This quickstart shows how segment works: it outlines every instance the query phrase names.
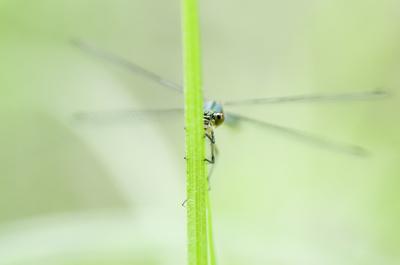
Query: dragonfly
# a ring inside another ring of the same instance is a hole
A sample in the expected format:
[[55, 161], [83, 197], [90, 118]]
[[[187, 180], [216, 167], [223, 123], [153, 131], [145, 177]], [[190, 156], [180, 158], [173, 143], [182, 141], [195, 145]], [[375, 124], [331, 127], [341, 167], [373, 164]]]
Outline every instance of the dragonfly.
[[[223, 124], [228, 124], [233, 125], [240, 122], [248, 123], [266, 129], [275, 131], [310, 144], [334, 151], [351, 155], [363, 157], [368, 155], [368, 151], [364, 148], [358, 145], [339, 142], [304, 131], [252, 118], [243, 113], [229, 112], [224, 111], [225, 106], [233, 107], [238, 106], [271, 105], [287, 103], [335, 102], [345, 102], [362, 101], [382, 99], [389, 95], [388, 91], [381, 89], [373, 89], [373, 90], [342, 93], [325, 93], [301, 94], [289, 96], [256, 98], [232, 101], [226, 101], [222, 103], [218, 101], [205, 99], [203, 119], [204, 124], [205, 136], [209, 140], [211, 153], [211, 157], [204, 160], [210, 164], [214, 164], [216, 160], [217, 148], [216, 149], [215, 129]], [[71, 43], [85, 53], [106, 63], [112, 64], [122, 68], [132, 73], [157, 83], [166, 88], [179, 93], [183, 93], [183, 86], [180, 85], [138, 65], [114, 53], [103, 50], [80, 40], [72, 40]], [[76, 119], [85, 121], [92, 120], [113, 119], [119, 120], [122, 117], [137, 117], [143, 115], [152, 115], [167, 114], [179, 112], [183, 112], [183, 108], [172, 108], [170, 109], [136, 110], [125, 110], [102, 112], [80, 112], [75, 115]]]

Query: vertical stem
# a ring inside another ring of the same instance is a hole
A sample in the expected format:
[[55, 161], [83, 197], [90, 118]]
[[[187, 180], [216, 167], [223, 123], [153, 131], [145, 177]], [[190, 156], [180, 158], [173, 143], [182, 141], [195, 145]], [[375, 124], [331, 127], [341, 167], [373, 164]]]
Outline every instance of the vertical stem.
[[183, 32], [184, 62], [184, 85], [185, 107], [186, 150], [187, 211], [188, 255], [188, 265], [207, 265], [208, 259], [206, 210], [207, 208], [206, 202], [207, 180], [204, 160], [205, 156], [204, 125], [203, 124], [203, 99], [201, 85], [200, 43], [198, 5], [197, 0], [183, 0]]
[[207, 214], [207, 233], [209, 256], [209, 264], [212, 265], [216, 265], [216, 257], [215, 253], [213, 236], [212, 227], [212, 218], [211, 205], [210, 198], [208, 190], [206, 194]]

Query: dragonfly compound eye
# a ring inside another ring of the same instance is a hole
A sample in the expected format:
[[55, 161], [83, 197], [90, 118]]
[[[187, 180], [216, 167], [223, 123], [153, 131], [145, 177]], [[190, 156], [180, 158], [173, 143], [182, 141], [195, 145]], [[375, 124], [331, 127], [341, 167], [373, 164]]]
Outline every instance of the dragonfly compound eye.
[[213, 116], [215, 125], [217, 126], [221, 125], [224, 121], [224, 114], [222, 113], [214, 113]]

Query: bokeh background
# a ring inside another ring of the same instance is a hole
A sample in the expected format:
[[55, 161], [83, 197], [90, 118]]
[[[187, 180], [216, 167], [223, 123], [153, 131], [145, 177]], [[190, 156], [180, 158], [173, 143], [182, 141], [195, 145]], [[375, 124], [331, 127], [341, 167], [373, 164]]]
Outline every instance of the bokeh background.
[[[219, 264], [334, 265], [400, 264], [400, 127], [398, 122], [400, 75], [400, 2], [396, 0], [355, 0], [213, 1], [201, 1], [203, 68], [204, 89], [207, 97], [223, 101], [295, 94], [364, 91], [380, 88], [388, 89], [392, 95], [387, 99], [357, 102], [301, 103], [225, 109], [262, 120], [314, 133], [335, 141], [361, 145], [370, 151], [369, 157], [359, 157], [319, 147], [282, 134], [245, 123], [239, 124], [236, 128], [222, 127], [215, 131], [220, 152], [211, 183], [216, 250]], [[180, 1], [20, 0], [1, 0], [0, 8], [0, 265], [67, 265], [186, 264], [185, 210], [180, 204], [185, 198], [183, 116], [178, 114], [101, 123], [77, 122], [73, 117], [75, 112], [129, 109], [153, 109], [182, 107], [183, 96], [142, 77], [86, 54], [71, 44], [70, 39], [80, 39], [97, 47], [117, 54], [178, 83], [182, 80]]]

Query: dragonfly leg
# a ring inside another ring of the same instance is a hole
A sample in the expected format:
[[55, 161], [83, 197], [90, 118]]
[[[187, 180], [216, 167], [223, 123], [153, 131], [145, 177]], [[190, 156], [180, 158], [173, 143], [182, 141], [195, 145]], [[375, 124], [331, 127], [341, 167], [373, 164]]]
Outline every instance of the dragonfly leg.
[[211, 160], [207, 158], [203, 159], [210, 164], [214, 164], [215, 162], [215, 138], [214, 133], [212, 130], [210, 133], [206, 132], [205, 135], [209, 140], [210, 142], [211, 156]]
[[[208, 190], [211, 190], [210, 181], [211, 176], [212, 174], [216, 159], [216, 154], [218, 154], [218, 150], [216, 146], [215, 140], [215, 136], [213, 131], [209, 132], [211, 133], [205, 133], [205, 137], [209, 139], [211, 152], [211, 159], [206, 158], [203, 160], [207, 162], [210, 164], [210, 168], [207, 176]], [[186, 199], [181, 203], [182, 207], [186, 207], [187, 201], [187, 199]], [[185, 160], [188, 158], [184, 157]]]
[[[209, 139], [211, 152], [211, 159], [206, 158], [203, 160], [211, 165], [210, 169], [208, 173], [207, 180], [208, 186], [208, 190], [210, 190], [210, 185], [209, 183], [210, 177], [212, 173], [215, 162], [215, 151], [216, 149], [214, 131], [208, 132], [206, 130], [205, 137]], [[182, 207], [186, 207], [187, 201], [187, 199], [186, 199], [181, 203]], [[188, 158], [184, 157], [185, 160]]]
[[[214, 163], [215, 164], [211, 164], [210, 167], [207, 178], [208, 185], [208, 189], [209, 191], [211, 190], [211, 186], [210, 182], [212, 174], [213, 174], [214, 168], [216, 164]], [[216, 144], [214, 143], [215, 159], [216, 161], [216, 157], [218, 156], [218, 149]]]
[[212, 175], [215, 164], [216, 158], [217, 153], [218, 155], [218, 150], [216, 144], [215, 138], [214, 131], [209, 132], [211, 133], [207, 133], [205, 134], [206, 136], [209, 140], [210, 144], [211, 156], [211, 160], [210, 160], [206, 158], [205, 161], [207, 161], [210, 165], [209, 171], [207, 176], [208, 190], [211, 190], [210, 180]]
[[205, 135], [210, 141], [212, 144], [215, 144], [215, 140], [214, 131], [211, 131], [211, 133], [207, 133], [206, 131]]

